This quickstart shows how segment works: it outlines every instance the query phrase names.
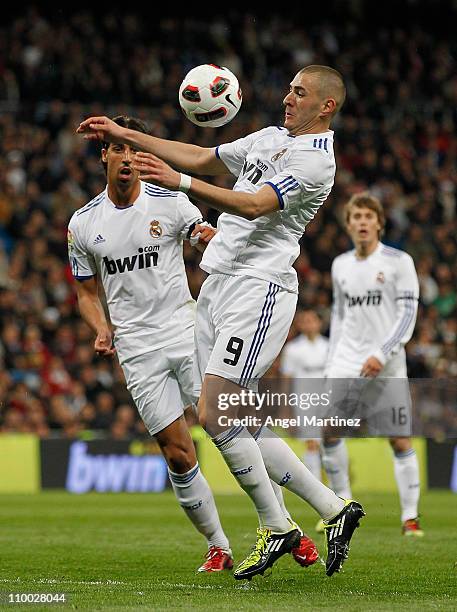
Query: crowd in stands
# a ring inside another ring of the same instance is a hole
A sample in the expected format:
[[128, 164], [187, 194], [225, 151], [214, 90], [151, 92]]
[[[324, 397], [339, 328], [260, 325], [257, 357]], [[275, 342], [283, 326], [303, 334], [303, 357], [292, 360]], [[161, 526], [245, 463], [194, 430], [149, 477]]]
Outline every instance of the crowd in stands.
[[[0, 26], [0, 374], [0, 431], [78, 437], [90, 430], [101, 430], [118, 439], [146, 433], [137, 416], [117, 361], [98, 358], [93, 353], [93, 334], [80, 317], [66, 251], [66, 228], [71, 214], [106, 187], [98, 147], [74, 134], [79, 121], [91, 114], [128, 114], [145, 118], [155, 135], [210, 147], [267, 126], [282, 123], [282, 100], [297, 69], [310, 63], [331, 65], [342, 72], [348, 85], [348, 100], [335, 124], [338, 172], [332, 195], [312, 223], [307, 227], [296, 266], [300, 282], [299, 305], [316, 310], [322, 318], [324, 332], [328, 333], [331, 304], [330, 266], [334, 257], [352, 247], [344, 231], [341, 208], [353, 192], [368, 189], [382, 200], [388, 217], [384, 241], [413, 255], [420, 280], [421, 296], [416, 331], [407, 348], [410, 377], [449, 380], [457, 378], [457, 42], [452, 32], [427, 30], [413, 20], [399, 27], [363, 23], [363, 37], [356, 13], [336, 24], [320, 19], [311, 24], [284, 16], [260, 17], [248, 12], [209, 19], [142, 18], [126, 11], [94, 15], [90, 11], [44, 13], [32, 8]], [[227, 66], [238, 75], [243, 91], [243, 107], [233, 122], [218, 131], [194, 127], [180, 112], [176, 96], [181, 79], [192, 66], [209, 62]], [[199, 268], [200, 253], [185, 245], [185, 257], [191, 293], [196, 297], [205, 275]], [[447, 411], [446, 424], [430, 412], [430, 435], [457, 434], [456, 407]], [[215, 225], [218, 213], [200, 205], [204, 215]], [[217, 184], [230, 187], [230, 178], [216, 179]]]

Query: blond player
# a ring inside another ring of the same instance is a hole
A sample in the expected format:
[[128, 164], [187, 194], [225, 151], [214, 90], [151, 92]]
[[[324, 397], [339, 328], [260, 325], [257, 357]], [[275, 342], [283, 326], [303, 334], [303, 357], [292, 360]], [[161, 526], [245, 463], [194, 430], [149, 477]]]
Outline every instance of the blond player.
[[[394, 469], [400, 498], [402, 531], [407, 536], [423, 536], [418, 519], [418, 507], [420, 487], [418, 461], [410, 439], [411, 426], [410, 399], [404, 346], [412, 336], [416, 319], [419, 294], [419, 283], [412, 258], [405, 252], [385, 245], [380, 240], [385, 224], [384, 211], [379, 200], [368, 193], [361, 193], [353, 196], [346, 205], [345, 212], [346, 227], [355, 248], [337, 257], [332, 264], [332, 276], [334, 299], [331, 324], [329, 356], [325, 374], [333, 383], [334, 389], [345, 387], [345, 392], [359, 395], [357, 400], [365, 412], [371, 432], [389, 437], [393, 451]], [[343, 440], [327, 435], [323, 447], [323, 463], [334, 491], [343, 496], [350, 496], [347, 449]]]

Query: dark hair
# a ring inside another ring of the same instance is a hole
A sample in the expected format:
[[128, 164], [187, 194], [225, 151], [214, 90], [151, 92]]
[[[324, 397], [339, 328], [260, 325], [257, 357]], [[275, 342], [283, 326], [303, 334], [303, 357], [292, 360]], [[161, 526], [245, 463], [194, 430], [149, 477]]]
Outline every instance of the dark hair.
[[[118, 115], [120, 116], [113, 117], [112, 120], [113, 121], [120, 126], [141, 132], [150, 135], [151, 131], [145, 122], [137, 118], [124, 115]], [[101, 147], [103, 149], [107, 149], [111, 143], [103, 140]], [[107, 163], [102, 161], [102, 164], [106, 175]]]
[[299, 71], [299, 74], [316, 74], [319, 78], [319, 83], [320, 95], [325, 98], [326, 96], [334, 98], [336, 103], [336, 107], [332, 115], [335, 115], [341, 108], [344, 103], [346, 96], [346, 88], [342, 74], [338, 71], [328, 66], [322, 65], [310, 65], [303, 68]]

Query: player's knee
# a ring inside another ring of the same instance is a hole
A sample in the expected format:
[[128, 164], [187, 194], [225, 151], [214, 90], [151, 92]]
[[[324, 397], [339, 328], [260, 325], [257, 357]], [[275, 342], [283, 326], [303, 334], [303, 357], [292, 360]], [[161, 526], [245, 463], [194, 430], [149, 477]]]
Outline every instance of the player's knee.
[[201, 415], [200, 412], [198, 417], [199, 419], [199, 423], [202, 428], [206, 430], [206, 415], [202, 413]]
[[194, 450], [178, 444], [172, 443], [162, 445], [162, 452], [169, 468], [172, 472], [180, 474], [187, 472], [195, 465], [196, 459]]
[[204, 394], [202, 394], [199, 399], [197, 407], [199, 424], [200, 424], [202, 428], [206, 430], [206, 425], [207, 421], [206, 416], [206, 403], [205, 399]]
[[318, 452], [320, 449], [320, 442], [316, 440], [312, 439], [310, 439], [306, 441], [306, 447], [307, 451], [312, 452]]
[[392, 448], [395, 453], [401, 453], [407, 451], [412, 448], [411, 439], [409, 438], [390, 438], [389, 442]]
[[323, 440], [323, 446], [324, 448], [336, 446], [339, 442], [340, 438], [330, 435], [324, 435]]

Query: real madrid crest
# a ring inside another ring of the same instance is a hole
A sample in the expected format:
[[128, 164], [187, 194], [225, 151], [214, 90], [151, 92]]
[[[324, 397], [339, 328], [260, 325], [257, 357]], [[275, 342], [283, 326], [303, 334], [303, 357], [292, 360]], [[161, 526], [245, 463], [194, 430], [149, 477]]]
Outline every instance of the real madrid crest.
[[280, 151], [272, 156], [271, 160], [272, 162], [276, 162], [279, 159], [286, 153], [287, 149], [288, 148], [285, 148]]
[[377, 273], [376, 280], [376, 281], [383, 284], [385, 281], [385, 276], [383, 272], [381, 271]]
[[149, 232], [152, 238], [160, 238], [163, 232], [163, 231], [158, 220], [154, 220], [150, 222], [150, 228]]

